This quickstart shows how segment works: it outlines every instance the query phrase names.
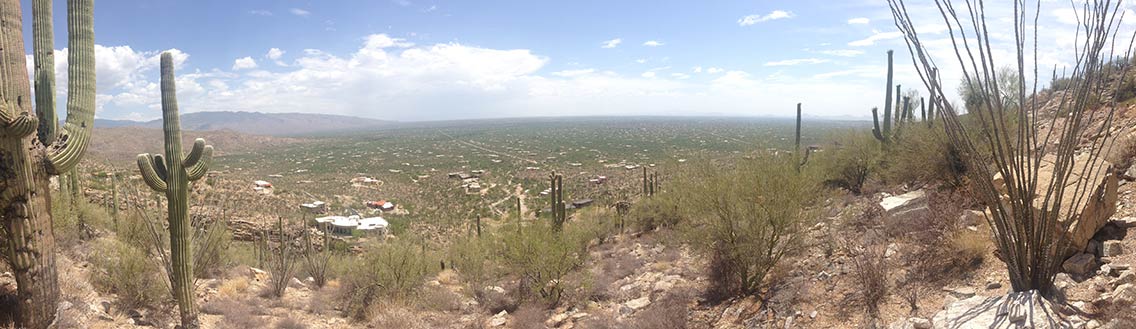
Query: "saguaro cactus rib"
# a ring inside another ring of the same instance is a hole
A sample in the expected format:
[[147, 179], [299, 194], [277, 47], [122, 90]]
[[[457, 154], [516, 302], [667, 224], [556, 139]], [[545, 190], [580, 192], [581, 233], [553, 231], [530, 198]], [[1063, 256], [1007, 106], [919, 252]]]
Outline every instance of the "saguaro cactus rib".
[[203, 177], [211, 161], [213, 148], [202, 139], [196, 139], [190, 153], [183, 156], [181, 141], [180, 123], [176, 97], [173, 61], [171, 53], [162, 53], [161, 58], [161, 93], [162, 99], [165, 158], [160, 155], [140, 154], [137, 161], [144, 180], [153, 189], [164, 192], [167, 197], [168, 216], [171, 247], [171, 276], [175, 299], [178, 304], [182, 328], [197, 328], [199, 325], [195, 300], [193, 280], [193, 257], [190, 238], [191, 229], [188, 214], [188, 182]]

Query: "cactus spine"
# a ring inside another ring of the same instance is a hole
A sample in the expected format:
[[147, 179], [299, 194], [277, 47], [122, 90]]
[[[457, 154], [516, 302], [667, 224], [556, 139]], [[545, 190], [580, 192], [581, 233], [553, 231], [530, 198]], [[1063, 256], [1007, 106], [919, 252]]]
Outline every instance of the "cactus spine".
[[553, 217], [553, 229], [556, 231], [560, 231], [566, 219], [566, 207], [563, 198], [562, 188], [563, 188], [562, 180], [563, 176], [554, 172], [550, 176], [551, 194], [551, 209]]
[[213, 148], [202, 139], [196, 139], [190, 153], [183, 158], [179, 117], [177, 103], [172, 54], [168, 53], [161, 53], [161, 92], [164, 128], [165, 160], [161, 155], [139, 154], [137, 161], [143, 179], [153, 190], [166, 193], [167, 200], [171, 255], [171, 277], [174, 297], [178, 304], [182, 328], [198, 328], [198, 324], [193, 282], [193, 254], [191, 250], [191, 227], [188, 215], [188, 182], [202, 178], [211, 162]]
[[3, 222], [6, 258], [17, 283], [16, 327], [45, 328], [54, 323], [59, 292], [54, 254], [55, 242], [52, 224], [49, 183], [50, 177], [69, 171], [77, 164], [86, 151], [95, 110], [95, 73], [92, 0], [68, 0], [68, 91], [66, 123], [62, 130], [57, 129], [55, 112], [54, 49], [51, 0], [35, 0], [32, 5], [33, 47], [35, 70], [35, 110], [26, 65], [21, 0], [0, 0], [0, 119], [0, 198], [0, 218]]

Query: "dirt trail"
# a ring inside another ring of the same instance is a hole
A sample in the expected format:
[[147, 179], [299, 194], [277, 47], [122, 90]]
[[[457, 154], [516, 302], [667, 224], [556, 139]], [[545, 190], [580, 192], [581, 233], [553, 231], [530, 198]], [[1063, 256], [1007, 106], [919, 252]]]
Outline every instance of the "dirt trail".
[[538, 162], [533, 160], [521, 157], [511, 154], [497, 151], [475, 144], [468, 141], [460, 140], [444, 132], [439, 132], [443, 135], [448, 137], [454, 141], [465, 145], [471, 147], [487, 152], [499, 155], [500, 156], [505, 156], [528, 162], [532, 164], [539, 164]]

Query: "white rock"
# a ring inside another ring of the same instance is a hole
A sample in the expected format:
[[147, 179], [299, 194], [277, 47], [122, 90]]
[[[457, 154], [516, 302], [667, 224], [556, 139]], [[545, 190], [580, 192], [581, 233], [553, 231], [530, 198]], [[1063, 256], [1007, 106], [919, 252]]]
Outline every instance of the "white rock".
[[1126, 304], [1130, 304], [1136, 301], [1136, 285], [1128, 283], [1130, 284], [1123, 284], [1119, 286], [1113, 291], [1112, 295], [1113, 303]]
[[976, 295], [976, 289], [969, 287], [957, 287], [955, 288], [944, 288], [943, 290], [949, 293], [953, 296], [960, 299], [964, 299], [972, 297]]
[[917, 190], [897, 196], [886, 197], [878, 204], [885, 209], [886, 214], [892, 216], [898, 216], [917, 215], [928, 210], [926, 195], [923, 190]]
[[932, 325], [931, 321], [927, 319], [915, 317], [913, 317], [908, 319], [908, 320], [912, 325], [914, 329], [931, 329]]
[[[932, 328], [1010, 328], [1031, 327], [1036, 329], [1047, 328], [1066, 328], [1070, 323], [1066, 320], [1055, 316], [1058, 312], [1055, 306], [1043, 298], [1035, 290], [995, 297], [988, 297], [976, 296], [948, 304], [943, 311], [937, 312], [932, 320]], [[1020, 320], [1015, 322], [1007, 320]]]
[[638, 310], [643, 308], [651, 304], [651, 300], [650, 300], [649, 296], [646, 296], [638, 298], [629, 301], [623, 304], [633, 310]]

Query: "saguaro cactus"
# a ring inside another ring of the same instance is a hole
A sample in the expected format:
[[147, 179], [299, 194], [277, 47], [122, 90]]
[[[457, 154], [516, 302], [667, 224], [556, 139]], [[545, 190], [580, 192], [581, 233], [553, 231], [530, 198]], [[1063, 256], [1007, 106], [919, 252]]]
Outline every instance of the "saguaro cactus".
[[888, 49], [887, 54], [888, 61], [887, 70], [887, 82], [882, 125], [876, 108], [872, 108], [873, 122], [873, 134], [877, 140], [886, 143], [890, 142], [892, 131], [891, 129], [892, 107], [893, 63], [893, 51]]
[[179, 117], [177, 104], [172, 55], [167, 52], [161, 54], [160, 62], [161, 80], [161, 93], [163, 117], [165, 160], [161, 155], [139, 154], [137, 161], [143, 179], [153, 190], [166, 193], [167, 200], [171, 255], [171, 275], [173, 292], [181, 317], [181, 325], [186, 328], [195, 328], [199, 327], [193, 284], [193, 254], [191, 250], [191, 226], [188, 214], [188, 182], [203, 178], [212, 159], [213, 148], [202, 139], [196, 139], [190, 153], [183, 158]]
[[556, 231], [560, 231], [566, 219], [566, 207], [563, 198], [562, 188], [563, 188], [562, 180], [563, 176], [554, 172], [550, 176], [551, 191], [550, 191], [553, 228]]
[[51, 0], [34, 0], [33, 5], [33, 47], [35, 71], [35, 110], [32, 109], [32, 99], [27, 70], [23, 33], [21, 0], [0, 0], [0, 218], [3, 222], [6, 258], [17, 282], [18, 296], [16, 327], [45, 328], [55, 320], [59, 292], [54, 254], [55, 243], [51, 213], [50, 177], [67, 172], [74, 168], [86, 151], [95, 110], [95, 73], [92, 0], [68, 0], [68, 91], [66, 123], [61, 131], [56, 128], [54, 74], [54, 48]]

